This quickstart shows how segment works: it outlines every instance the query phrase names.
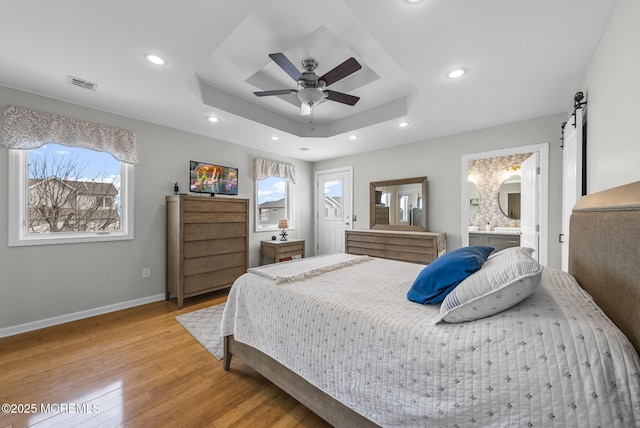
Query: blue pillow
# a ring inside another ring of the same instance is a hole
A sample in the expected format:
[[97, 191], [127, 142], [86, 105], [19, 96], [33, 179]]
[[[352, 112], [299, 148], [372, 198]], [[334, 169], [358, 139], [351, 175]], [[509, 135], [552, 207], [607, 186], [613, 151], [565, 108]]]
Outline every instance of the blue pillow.
[[494, 248], [485, 246], [471, 246], [460, 248], [450, 252], [436, 259], [424, 268], [417, 277], [407, 295], [408, 300], [423, 304], [430, 303], [440, 303], [459, 283], [478, 270], [479, 270]]

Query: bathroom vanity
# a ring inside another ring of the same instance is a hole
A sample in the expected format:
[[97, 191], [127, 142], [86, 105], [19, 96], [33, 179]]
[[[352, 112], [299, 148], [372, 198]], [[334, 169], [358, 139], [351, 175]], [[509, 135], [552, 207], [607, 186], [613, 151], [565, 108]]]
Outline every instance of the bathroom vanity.
[[511, 247], [515, 247], [520, 246], [520, 232], [487, 231], [469, 232], [469, 245], [481, 245], [493, 247], [495, 252]]

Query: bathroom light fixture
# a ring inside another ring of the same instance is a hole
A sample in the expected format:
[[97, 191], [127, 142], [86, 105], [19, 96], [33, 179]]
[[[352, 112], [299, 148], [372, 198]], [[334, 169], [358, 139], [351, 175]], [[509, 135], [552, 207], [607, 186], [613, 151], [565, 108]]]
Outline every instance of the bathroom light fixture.
[[462, 77], [465, 73], [466, 75], [466, 70], [462, 68], [461, 68], [450, 71], [447, 75], [447, 77], [451, 79], [456, 79]]
[[164, 65], [166, 64], [166, 60], [165, 60], [159, 56], [158, 56], [154, 54], [148, 54], [144, 56], [147, 60], [148, 61], [156, 65]]

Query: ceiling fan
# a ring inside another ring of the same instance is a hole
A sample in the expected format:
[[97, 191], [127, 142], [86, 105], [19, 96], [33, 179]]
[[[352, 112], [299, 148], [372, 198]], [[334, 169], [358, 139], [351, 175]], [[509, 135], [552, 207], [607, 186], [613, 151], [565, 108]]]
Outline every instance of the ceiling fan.
[[307, 58], [302, 61], [302, 65], [305, 71], [300, 72], [283, 53], [268, 54], [270, 58], [297, 82], [297, 89], [287, 89], [253, 92], [257, 97], [279, 95], [296, 94], [301, 103], [301, 114], [312, 114], [313, 107], [317, 105], [321, 100], [325, 99], [353, 106], [359, 101], [359, 97], [331, 90], [325, 89], [328, 86], [344, 78], [361, 69], [361, 65], [352, 57], [348, 59], [323, 75], [319, 77], [314, 72], [319, 63], [313, 58]]

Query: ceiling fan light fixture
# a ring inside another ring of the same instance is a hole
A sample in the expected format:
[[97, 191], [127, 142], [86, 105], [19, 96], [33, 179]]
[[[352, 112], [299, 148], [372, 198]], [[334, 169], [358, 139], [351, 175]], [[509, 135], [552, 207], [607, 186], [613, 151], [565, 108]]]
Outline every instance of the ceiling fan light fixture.
[[305, 105], [313, 106], [318, 104], [318, 102], [322, 100], [326, 96], [322, 91], [317, 88], [305, 88], [298, 91], [297, 94], [298, 99]]
[[359, 97], [331, 90], [325, 88], [363, 68], [355, 58], [351, 57], [321, 76], [317, 76], [314, 71], [319, 63], [314, 58], [307, 58], [302, 61], [304, 72], [299, 71], [283, 53], [273, 53], [268, 56], [297, 83], [297, 89], [282, 89], [253, 92], [257, 97], [286, 95], [295, 94], [301, 103], [300, 115], [310, 114], [310, 124], [313, 119], [313, 108], [323, 99], [348, 105], [353, 106], [359, 101]]

